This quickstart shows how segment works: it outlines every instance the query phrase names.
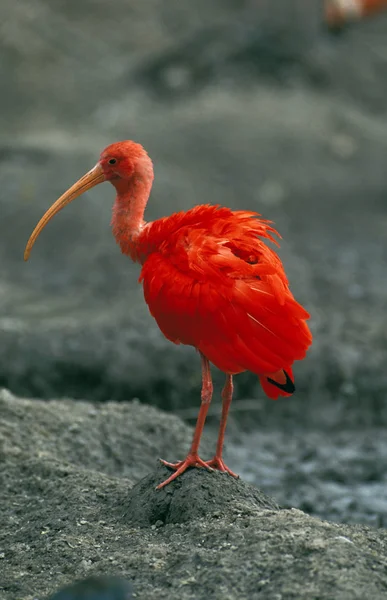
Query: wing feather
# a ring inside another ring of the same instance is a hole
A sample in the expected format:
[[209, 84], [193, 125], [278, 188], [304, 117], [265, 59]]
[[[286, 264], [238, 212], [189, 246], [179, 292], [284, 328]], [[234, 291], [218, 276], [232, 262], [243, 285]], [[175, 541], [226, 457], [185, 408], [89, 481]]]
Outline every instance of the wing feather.
[[[254, 213], [211, 207], [198, 207], [190, 216], [189, 223], [180, 221], [178, 227], [163, 238], [157, 249], [149, 254], [143, 265], [140, 279], [143, 283], [145, 298], [151, 312], [165, 336], [176, 343], [193, 345], [202, 351], [217, 367], [226, 372], [233, 373], [249, 370], [261, 376], [274, 375], [263, 383], [266, 393], [272, 397], [287, 395], [291, 387], [291, 366], [294, 361], [303, 359], [312, 339], [306, 321], [310, 314], [293, 298], [280, 258], [261, 238], [274, 239], [275, 230]], [[157, 221], [157, 235], [161, 236], [162, 225]], [[146, 234], [151, 237], [151, 227]]]

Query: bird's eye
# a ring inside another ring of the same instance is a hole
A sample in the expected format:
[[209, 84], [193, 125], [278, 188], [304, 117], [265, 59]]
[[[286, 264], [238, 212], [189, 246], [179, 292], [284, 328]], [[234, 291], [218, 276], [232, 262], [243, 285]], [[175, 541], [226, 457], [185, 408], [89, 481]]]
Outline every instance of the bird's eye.
[[108, 160], [108, 162], [111, 166], [112, 165], [116, 164], [117, 160], [114, 158], [112, 158]]

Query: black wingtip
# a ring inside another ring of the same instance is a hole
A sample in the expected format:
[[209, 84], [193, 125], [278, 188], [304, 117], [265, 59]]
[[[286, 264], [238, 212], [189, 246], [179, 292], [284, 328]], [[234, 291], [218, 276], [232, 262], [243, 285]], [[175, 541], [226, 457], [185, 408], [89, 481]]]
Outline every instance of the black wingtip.
[[288, 394], [293, 394], [295, 391], [295, 387], [294, 383], [285, 370], [284, 369], [284, 373], [286, 377], [286, 381], [283, 385], [274, 380], [268, 377], [267, 376], [267, 381], [273, 385], [277, 387], [284, 392]]

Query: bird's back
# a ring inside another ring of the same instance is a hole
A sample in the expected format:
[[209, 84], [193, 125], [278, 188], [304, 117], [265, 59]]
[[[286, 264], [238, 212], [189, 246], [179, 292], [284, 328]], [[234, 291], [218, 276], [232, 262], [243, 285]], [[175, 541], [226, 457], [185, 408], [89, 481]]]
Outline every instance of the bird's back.
[[184, 213], [179, 213], [149, 224], [143, 234], [139, 246], [144, 260], [141, 275], [146, 301], [161, 330], [170, 341], [196, 346], [214, 364], [223, 371], [233, 373], [249, 370], [259, 375], [276, 372], [286, 368], [291, 372], [291, 363], [304, 357], [312, 336], [305, 322], [309, 315], [295, 300], [289, 288], [287, 278], [280, 258], [263, 240], [275, 241], [276, 231], [256, 213], [244, 211], [232, 211], [226, 208], [208, 205], [202, 205]]

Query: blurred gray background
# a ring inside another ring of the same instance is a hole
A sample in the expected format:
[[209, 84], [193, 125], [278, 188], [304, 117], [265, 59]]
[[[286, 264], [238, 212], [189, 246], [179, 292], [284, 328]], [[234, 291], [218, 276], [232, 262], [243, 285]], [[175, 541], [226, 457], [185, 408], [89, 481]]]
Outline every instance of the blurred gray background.
[[252, 374], [238, 376], [234, 409], [240, 427], [248, 422], [264, 428], [280, 423], [292, 433], [295, 426], [338, 429], [372, 427], [386, 423], [387, 355], [386, 301], [387, 157], [387, 16], [383, 14], [332, 33], [324, 24], [321, 2], [314, 0], [168, 0], [88, 0], [76, 1], [3, 0], [0, 10], [0, 181], [0, 384], [18, 394], [44, 398], [69, 397], [103, 401], [139, 399], [191, 418], [199, 406], [200, 364], [192, 348], [175, 347], [163, 339], [146, 308], [138, 281], [139, 268], [121, 255], [109, 229], [113, 190], [105, 183], [66, 208], [42, 233], [27, 265], [23, 261], [24, 246], [37, 221], [56, 198], [95, 163], [102, 148], [113, 141], [131, 138], [144, 144], [155, 164], [155, 183], [146, 216], [149, 220], [201, 203], [211, 202], [258, 211], [275, 222], [284, 239], [280, 250], [295, 296], [309, 309], [315, 342], [305, 361], [295, 366], [297, 393], [291, 400], [272, 403], [266, 399]]

